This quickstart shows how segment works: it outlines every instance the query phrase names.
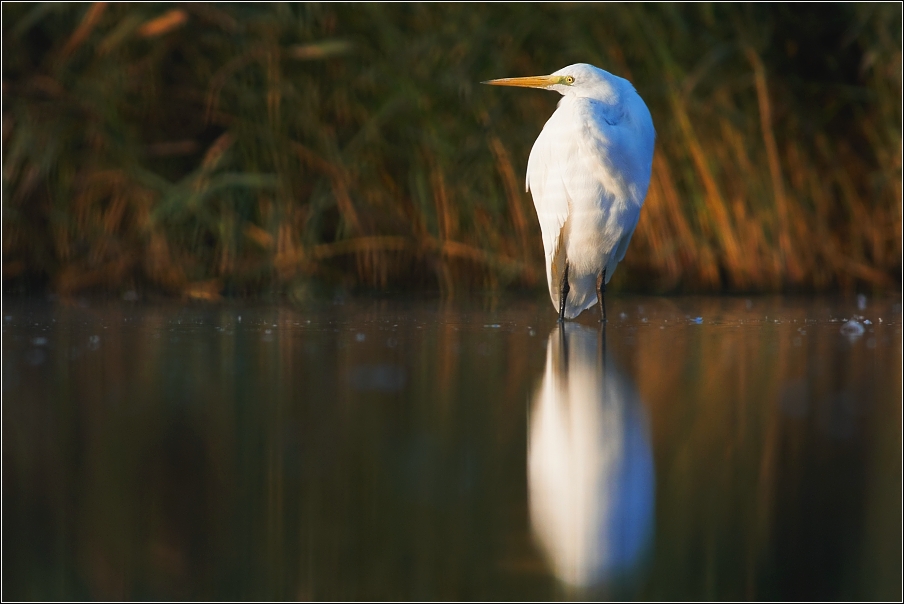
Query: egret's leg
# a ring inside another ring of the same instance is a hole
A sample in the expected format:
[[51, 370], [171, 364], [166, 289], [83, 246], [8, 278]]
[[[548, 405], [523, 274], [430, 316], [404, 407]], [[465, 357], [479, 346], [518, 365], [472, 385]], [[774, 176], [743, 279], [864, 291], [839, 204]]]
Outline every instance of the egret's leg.
[[598, 352], [600, 360], [600, 367], [604, 375], [605, 375], [607, 361], [606, 342], [606, 322], [601, 322], [599, 326], [598, 336], [599, 338], [599, 343]]
[[568, 281], [568, 264], [566, 261], [565, 266], [563, 280], [560, 294], [559, 311], [559, 322], [564, 322], [564, 315], [567, 295], [570, 291], [570, 287]]
[[606, 278], [606, 269], [603, 269], [597, 280], [597, 293], [601, 316], [601, 322], [606, 322], [607, 320], [605, 304]]

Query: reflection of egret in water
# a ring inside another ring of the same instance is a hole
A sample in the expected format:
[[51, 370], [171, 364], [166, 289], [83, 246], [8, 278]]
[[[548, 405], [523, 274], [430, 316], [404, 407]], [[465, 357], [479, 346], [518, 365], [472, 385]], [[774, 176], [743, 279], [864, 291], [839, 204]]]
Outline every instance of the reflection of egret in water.
[[654, 508], [654, 477], [652, 455], [644, 413], [633, 387], [605, 358], [605, 333], [576, 324], [559, 324], [550, 335], [545, 374], [531, 412], [528, 463], [530, 510], [533, 529], [557, 577], [566, 584], [577, 587], [587, 587], [628, 574], [636, 567], [652, 535]]

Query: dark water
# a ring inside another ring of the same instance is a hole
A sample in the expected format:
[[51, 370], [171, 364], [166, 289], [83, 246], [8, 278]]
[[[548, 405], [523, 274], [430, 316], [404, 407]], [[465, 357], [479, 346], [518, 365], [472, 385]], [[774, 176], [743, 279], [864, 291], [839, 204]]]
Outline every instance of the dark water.
[[223, 305], [72, 304], [6, 300], [3, 311], [3, 598], [8, 599], [567, 599], [900, 599], [901, 589], [902, 320], [900, 300], [847, 299], [610, 297], [610, 324], [602, 334], [590, 313], [561, 329], [547, 300], [465, 304], [360, 300], [318, 307]]

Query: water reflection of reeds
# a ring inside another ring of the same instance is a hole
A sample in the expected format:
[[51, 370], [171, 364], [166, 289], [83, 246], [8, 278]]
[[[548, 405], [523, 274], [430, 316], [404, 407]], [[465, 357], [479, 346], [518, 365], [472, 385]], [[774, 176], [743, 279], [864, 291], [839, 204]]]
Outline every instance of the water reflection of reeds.
[[[261, 314], [250, 311], [152, 312], [129, 324], [129, 311], [92, 312], [64, 307], [57, 316], [61, 329], [50, 334], [53, 379], [45, 383], [29, 380], [28, 398], [4, 417], [7, 485], [20, 496], [4, 507], [26, 536], [40, 524], [53, 554], [53, 571], [64, 574], [49, 583], [33, 548], [7, 559], [8, 568], [23, 568], [17, 588], [37, 598], [76, 594], [94, 598], [169, 597], [180, 598], [274, 597], [299, 598], [429, 597], [436, 594], [493, 593], [499, 558], [518, 568], [530, 564], [518, 550], [508, 556], [509, 534], [520, 513], [506, 505], [523, 481], [523, 460], [512, 475], [502, 466], [523, 459], [525, 428], [516, 421], [532, 384], [524, 379], [534, 343], [534, 366], [542, 362], [542, 350], [526, 330], [490, 332], [453, 311], [417, 316], [379, 311], [356, 314], [351, 322], [339, 312], [305, 332], [310, 315], [286, 309]], [[101, 335], [96, 351], [84, 346], [96, 331]], [[13, 527], [5, 543], [22, 543]], [[44, 410], [45, 401], [57, 401], [59, 409]], [[67, 358], [67, 350], [79, 351], [76, 362]]]
[[[231, 599], [463, 599], [545, 599], [558, 593], [530, 536], [526, 485], [527, 406], [543, 372], [547, 307], [530, 304], [483, 312], [387, 302], [322, 309], [58, 307], [27, 322], [28, 308], [5, 308], [17, 321], [4, 329], [4, 597], [18, 599]], [[656, 303], [621, 300], [608, 339], [609, 353], [629, 376], [648, 410], [656, 471], [656, 531], [649, 577], [634, 595], [643, 599], [810, 596], [894, 599], [900, 576], [900, 312], [878, 305], [863, 312], [873, 323], [859, 339], [840, 336], [833, 311], [787, 302], [678, 300]], [[43, 347], [30, 343], [37, 333], [49, 340]]]
[[[702, 331], [680, 306], [659, 313], [660, 319], [690, 323], [678, 329], [646, 325], [635, 330], [628, 345], [623, 338], [611, 340], [615, 353], [631, 358], [641, 397], [649, 404], [658, 472], [657, 557], [654, 573], [662, 582], [644, 592], [645, 599], [688, 598], [835, 598], [842, 594], [877, 594], [895, 586], [900, 579], [900, 552], [891, 551], [891, 541], [876, 550], [875, 526], [884, 524], [890, 533], [900, 533], [900, 479], [900, 456], [878, 454], [900, 449], [900, 327], [877, 322], [876, 317], [895, 317], [891, 304], [869, 309], [873, 324], [865, 335], [851, 340], [839, 335], [840, 319], [857, 314], [817, 303], [788, 301], [748, 306], [748, 300], [722, 300], [693, 304], [693, 314], [723, 325]], [[779, 596], [779, 585], [793, 593]], [[874, 516], [882, 505], [887, 516]], [[878, 550], [890, 558], [879, 562]]]

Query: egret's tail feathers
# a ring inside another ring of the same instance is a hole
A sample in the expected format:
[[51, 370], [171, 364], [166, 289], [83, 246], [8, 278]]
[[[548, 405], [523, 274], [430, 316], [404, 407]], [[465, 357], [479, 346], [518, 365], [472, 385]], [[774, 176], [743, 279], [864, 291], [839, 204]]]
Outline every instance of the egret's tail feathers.
[[[585, 310], [590, 308], [597, 303], [596, 286], [596, 277], [593, 275], [573, 275], [569, 274], [569, 280], [570, 290], [566, 301], [565, 312], [565, 318], [570, 319], [574, 319]], [[559, 286], [554, 285], [555, 282], [550, 282], [550, 286], [549, 291], [554, 308], [558, 311], [559, 305]]]

